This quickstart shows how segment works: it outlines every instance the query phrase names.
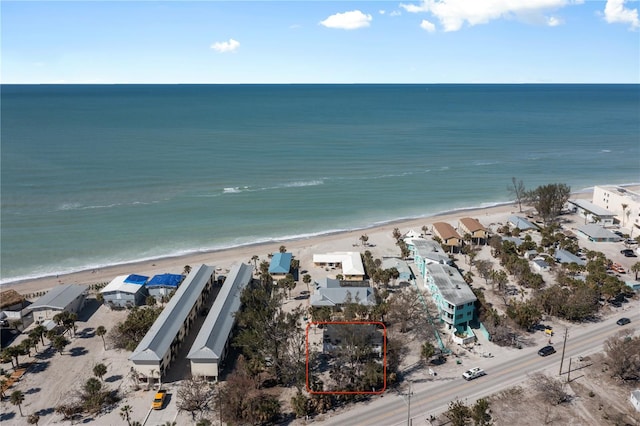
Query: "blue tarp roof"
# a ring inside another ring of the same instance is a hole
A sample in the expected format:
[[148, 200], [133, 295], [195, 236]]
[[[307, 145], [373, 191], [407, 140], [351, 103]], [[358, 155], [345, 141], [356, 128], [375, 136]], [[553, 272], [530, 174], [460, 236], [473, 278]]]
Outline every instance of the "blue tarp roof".
[[182, 280], [184, 276], [177, 274], [172, 274], [164, 273], [166, 274], [155, 275], [147, 284], [147, 286], [158, 286], [177, 287]]
[[275, 253], [271, 259], [270, 266], [268, 272], [271, 273], [287, 274], [290, 270], [292, 257], [292, 253]]
[[132, 284], [143, 285], [146, 283], [149, 278], [150, 277], [140, 275], [132, 274], [131, 274], [123, 281], [126, 283]]

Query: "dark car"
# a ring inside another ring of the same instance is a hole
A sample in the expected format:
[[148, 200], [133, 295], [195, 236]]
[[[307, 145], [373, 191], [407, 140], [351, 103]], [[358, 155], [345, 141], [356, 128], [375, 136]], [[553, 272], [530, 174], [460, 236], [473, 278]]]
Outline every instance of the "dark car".
[[628, 318], [624, 317], [617, 320], [616, 324], [620, 326], [622, 326], [630, 323], [632, 321]]
[[622, 306], [622, 302], [614, 299], [615, 300], [610, 300], [609, 303], [612, 306], [619, 308]]
[[622, 254], [626, 257], [637, 257], [636, 253], [631, 249], [624, 249], [619, 252]]
[[556, 352], [553, 346], [549, 345], [542, 348], [538, 351], [538, 355], [542, 356], [544, 357], [552, 354]]

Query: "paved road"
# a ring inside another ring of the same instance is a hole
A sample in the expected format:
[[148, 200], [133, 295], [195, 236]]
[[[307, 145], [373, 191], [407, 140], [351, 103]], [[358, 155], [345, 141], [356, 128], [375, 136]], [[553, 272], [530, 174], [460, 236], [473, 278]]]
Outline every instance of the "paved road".
[[[413, 426], [426, 425], [425, 419], [431, 414], [436, 414], [446, 411], [450, 401], [460, 399], [470, 404], [480, 397], [486, 396], [524, 381], [529, 374], [544, 370], [556, 376], [559, 372], [564, 332], [559, 332], [554, 338], [556, 353], [544, 358], [537, 355], [538, 347], [524, 349], [509, 359], [497, 358], [478, 363], [487, 372], [486, 376], [467, 383], [462, 377], [447, 381], [429, 382], [426, 386], [422, 383], [414, 389], [411, 401], [411, 417]], [[622, 315], [610, 318], [601, 322], [587, 325], [579, 325], [569, 329], [563, 368], [563, 373], [568, 370], [569, 357], [573, 357], [571, 366], [573, 378], [580, 375], [578, 356], [585, 356], [602, 350], [603, 342], [609, 337], [624, 328], [635, 328], [637, 336], [640, 322], [640, 308], [632, 312], [628, 311], [624, 314], [632, 320], [631, 324], [621, 327], [614, 323]], [[332, 416], [320, 424], [325, 425], [353, 426], [357, 425], [370, 426], [398, 426], [407, 424], [408, 408], [404, 398], [391, 391], [367, 405], [355, 405], [352, 410]]]

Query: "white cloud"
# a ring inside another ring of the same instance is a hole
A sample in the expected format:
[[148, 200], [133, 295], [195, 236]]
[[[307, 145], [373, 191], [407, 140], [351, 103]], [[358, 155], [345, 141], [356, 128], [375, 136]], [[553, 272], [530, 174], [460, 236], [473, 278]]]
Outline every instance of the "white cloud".
[[211, 48], [212, 49], [220, 53], [232, 52], [236, 50], [240, 45], [241, 44], [237, 41], [233, 39], [229, 39], [228, 41], [220, 42], [216, 42], [210, 46]]
[[400, 16], [401, 14], [401, 12], [396, 10], [395, 10], [391, 12], [390, 15], [391, 16]]
[[546, 22], [548, 26], [553, 27], [563, 24], [563, 20], [560, 18], [553, 16], [549, 16], [551, 17], [547, 17]]
[[380, 10], [377, 12], [381, 15], [385, 15], [386, 11], [384, 10]]
[[365, 14], [358, 10], [350, 11], [349, 12], [339, 13], [332, 15], [319, 23], [328, 28], [334, 28], [350, 30], [369, 27], [372, 20], [372, 15]]
[[637, 29], [640, 27], [640, 23], [637, 9], [629, 9], [624, 7], [625, 0], [607, 0], [607, 2], [604, 11], [604, 16], [607, 23], [617, 23], [630, 24], [631, 29]]
[[435, 25], [427, 20], [422, 20], [420, 27], [430, 33], [435, 32], [436, 28]]
[[465, 22], [471, 26], [487, 23], [492, 20], [507, 18], [518, 18], [532, 22], [532, 16], [539, 15], [546, 10], [551, 10], [563, 7], [571, 3], [571, 0], [424, 0], [419, 4], [401, 4], [400, 7], [407, 11], [412, 13], [429, 12], [439, 20], [445, 31], [456, 31], [461, 29]]

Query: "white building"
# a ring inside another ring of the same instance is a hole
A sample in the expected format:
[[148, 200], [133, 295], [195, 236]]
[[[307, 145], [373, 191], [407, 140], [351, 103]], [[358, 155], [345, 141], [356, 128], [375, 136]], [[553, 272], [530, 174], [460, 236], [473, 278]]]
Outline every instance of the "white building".
[[148, 277], [141, 276], [133, 274], [134, 275], [123, 275], [115, 277], [111, 282], [100, 291], [104, 299], [104, 303], [112, 307], [118, 307], [123, 308], [136, 306], [144, 304], [147, 294], [145, 283]]
[[[640, 194], [625, 188], [617, 186], [595, 186], [593, 194], [593, 204], [601, 207], [615, 214], [617, 220], [622, 227], [630, 229], [631, 231], [635, 228], [635, 234], [631, 234], [637, 236], [640, 229]], [[623, 204], [627, 207], [623, 209]]]
[[333, 253], [319, 254], [313, 254], [313, 263], [317, 266], [332, 266], [340, 267], [342, 270], [343, 279], [351, 281], [360, 281], [364, 280], [365, 272], [361, 256], [359, 252], [331, 252]]
[[636, 389], [630, 393], [630, 401], [634, 407], [636, 411], [640, 412], [640, 389]]
[[140, 378], [145, 379], [162, 377], [176, 356], [182, 343], [188, 334], [195, 319], [209, 294], [213, 283], [215, 267], [202, 264], [190, 272], [149, 330], [138, 345], [129, 358]]
[[252, 266], [241, 263], [234, 266], [229, 273], [190, 350], [187, 357], [190, 361], [192, 375], [210, 378], [217, 381], [219, 374], [219, 369], [226, 356], [235, 321], [234, 317], [241, 304], [241, 296], [242, 292], [252, 279]]
[[77, 313], [81, 311], [84, 306], [86, 291], [86, 287], [79, 285], [69, 284], [53, 288], [27, 308], [33, 313], [33, 318], [36, 323], [42, 323], [43, 321], [52, 319], [56, 315], [65, 311], [72, 313]]

